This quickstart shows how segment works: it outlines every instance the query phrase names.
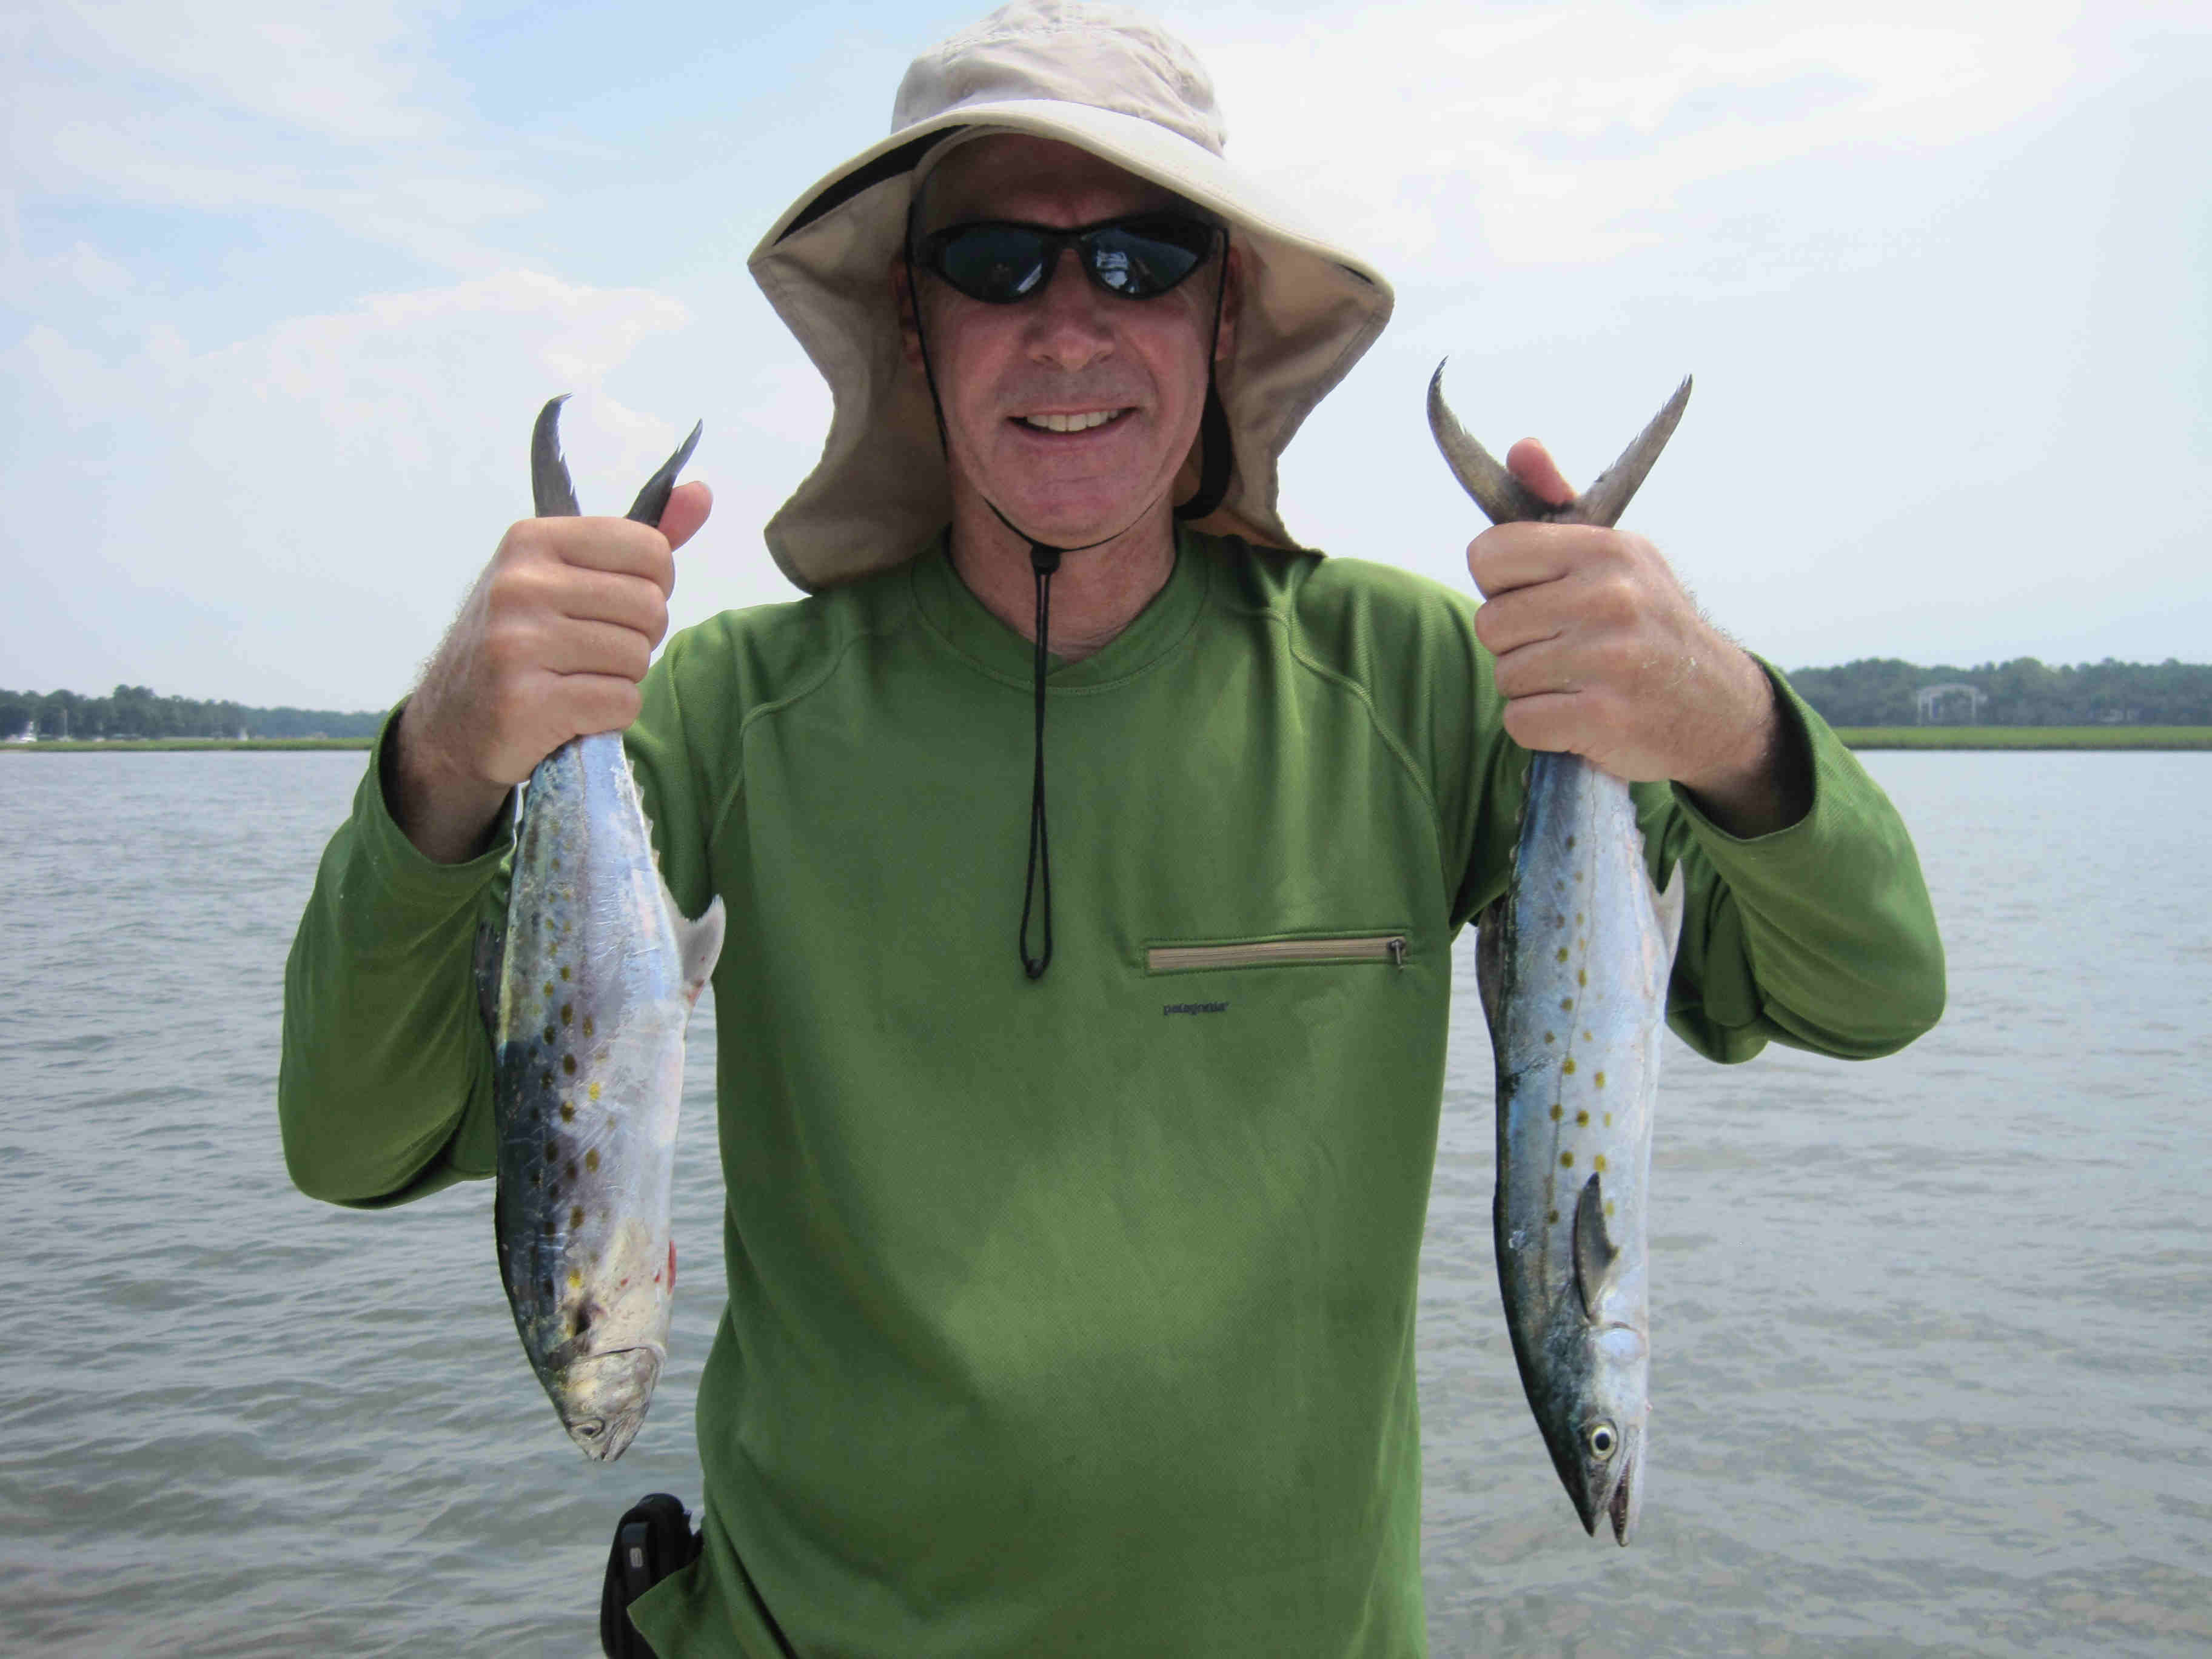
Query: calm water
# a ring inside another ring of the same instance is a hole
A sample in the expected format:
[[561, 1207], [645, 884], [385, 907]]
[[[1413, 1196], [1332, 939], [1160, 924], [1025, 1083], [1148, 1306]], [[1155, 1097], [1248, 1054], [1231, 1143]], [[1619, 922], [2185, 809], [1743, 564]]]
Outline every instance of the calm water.
[[[2212, 755], [1875, 755], [1870, 758], [1918, 836], [1951, 953], [1951, 1014], [1905, 1057], [1856, 1066], [1780, 1052], [1723, 1069], [1671, 1047], [1656, 1163], [1654, 1469], [1634, 1549], [1583, 1537], [1521, 1401], [1491, 1267], [1489, 1057], [1467, 959], [1424, 1267], [1421, 1347], [1431, 1626], [1437, 1655], [2188, 1653], [2212, 1649], [2212, 1239], [2205, 1223], [2212, 1066]], [[644, 1490], [699, 1496], [690, 1407], [722, 1294], [709, 1077], [694, 1065], [678, 1200], [686, 1266], [671, 1365], [643, 1437], [611, 1471], [586, 1467], [568, 1445], [520, 1352], [493, 1262], [488, 1187], [458, 1188], [392, 1214], [350, 1214], [298, 1197], [283, 1176], [273, 1115], [283, 959], [322, 842], [348, 806], [358, 755], [0, 757], [0, 1195], [10, 1361], [0, 1376], [0, 1651], [70, 1654], [594, 1654], [598, 1583], [614, 1517]]]

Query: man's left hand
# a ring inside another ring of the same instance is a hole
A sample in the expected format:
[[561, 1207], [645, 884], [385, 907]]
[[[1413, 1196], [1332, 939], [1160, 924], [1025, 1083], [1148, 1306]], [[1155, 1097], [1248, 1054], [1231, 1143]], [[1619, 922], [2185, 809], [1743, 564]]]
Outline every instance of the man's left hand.
[[[1653, 544], [1632, 533], [1588, 526], [1522, 521], [1491, 527], [1468, 547], [1469, 572], [1486, 599], [1474, 622], [1477, 636], [1496, 659], [1496, 684], [1509, 701], [1503, 721], [1509, 735], [1528, 750], [1573, 752], [1627, 781], [1674, 781], [1690, 791], [1705, 813], [1729, 833], [1746, 838], [1788, 826], [1810, 807], [1809, 759], [1784, 715], [1768, 676], [1745, 651], [1709, 623]], [[1542, 500], [1564, 506], [1575, 494], [1540, 442], [1526, 438], [1508, 453], [1508, 470]]]

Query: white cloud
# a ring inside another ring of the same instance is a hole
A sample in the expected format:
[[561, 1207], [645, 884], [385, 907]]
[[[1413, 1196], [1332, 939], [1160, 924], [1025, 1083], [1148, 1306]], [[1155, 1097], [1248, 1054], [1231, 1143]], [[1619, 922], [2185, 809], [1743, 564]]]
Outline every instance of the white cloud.
[[406, 9], [372, 0], [243, 6], [208, 0], [180, 6], [169, 0], [75, 0], [45, 10], [58, 39], [87, 37], [114, 58], [146, 73], [179, 83], [218, 103], [316, 132], [363, 143], [442, 137], [451, 125], [435, 106], [415, 95], [422, 30]]
[[1279, 39], [1198, 36], [1231, 122], [1231, 155], [1311, 203], [1315, 212], [1393, 266], [1463, 260], [1476, 250], [1503, 264], [1575, 264], [1601, 260], [1664, 237], [1667, 215], [1693, 186], [1828, 151], [1950, 143], [2021, 118], [2063, 85], [2072, 63], [2066, 32], [2081, 9], [2073, 0], [2024, 0], [2001, 9], [1974, 0], [1683, 8], [1658, 11], [1623, 0], [1504, 10], [1472, 22], [1457, 3], [1367, 9], [1317, 21]]
[[[371, 296], [341, 311], [289, 319], [218, 349], [197, 350], [171, 330], [148, 330], [118, 354], [40, 323], [0, 360], [35, 443], [8, 459], [0, 479], [15, 502], [0, 562], [52, 572], [52, 549], [71, 546], [76, 580], [43, 584], [79, 659], [112, 605], [143, 611], [146, 596], [181, 586], [211, 611], [237, 619], [238, 636], [214, 664], [200, 634], [190, 640], [199, 668], [166, 663], [163, 645], [134, 640], [112, 672], [189, 688], [210, 680], [301, 687], [349, 706], [390, 700], [404, 687], [508, 522], [528, 514], [528, 425], [544, 397], [570, 392], [562, 434], [586, 511], [617, 514], [680, 438], [695, 411], [660, 412], [666, 374], [639, 361], [663, 350], [684, 358], [683, 396], [698, 395], [697, 351], [744, 361], [747, 348], [725, 323], [703, 343], [682, 302], [652, 290], [599, 289], [514, 270], [431, 290]], [[744, 414], [708, 410], [713, 439], [696, 472], [726, 477], [724, 514], [701, 545], [754, 549], [768, 507], [742, 465], [767, 457], [770, 473], [794, 480], [819, 436], [816, 423], [794, 444], [743, 376], [727, 392]], [[760, 557], [739, 552], [713, 581], [687, 568], [687, 615], [787, 594]], [[7, 653], [19, 661], [40, 651], [34, 620], [18, 611]], [[617, 383], [641, 387], [651, 407], [617, 392]]]

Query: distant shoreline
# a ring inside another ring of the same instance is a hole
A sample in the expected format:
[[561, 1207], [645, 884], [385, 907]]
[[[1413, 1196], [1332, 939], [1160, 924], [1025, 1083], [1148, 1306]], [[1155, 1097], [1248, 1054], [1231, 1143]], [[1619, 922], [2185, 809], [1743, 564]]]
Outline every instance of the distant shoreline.
[[1837, 734], [1853, 750], [2212, 750], [2212, 726], [1918, 726], [1836, 727]]
[[106, 752], [271, 750], [275, 751], [368, 750], [376, 740], [373, 738], [166, 738], [84, 741], [71, 739], [40, 740], [34, 743], [0, 742], [0, 754], [40, 752], [99, 753]]
[[[2212, 750], [2212, 726], [2103, 726], [2065, 727], [1983, 726], [1837, 727], [1837, 734], [1853, 750]], [[34, 744], [0, 743], [0, 753], [71, 752], [366, 750], [374, 744], [374, 738], [343, 738], [45, 740]]]

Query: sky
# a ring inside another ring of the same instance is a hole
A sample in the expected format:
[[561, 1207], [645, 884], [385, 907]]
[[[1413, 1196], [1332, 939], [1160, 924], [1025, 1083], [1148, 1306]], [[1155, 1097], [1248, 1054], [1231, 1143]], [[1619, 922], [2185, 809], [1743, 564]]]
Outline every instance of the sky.
[[[1723, 628], [1785, 667], [1891, 655], [1926, 662], [2212, 659], [2212, 9], [2197, 0], [1787, 0], [1755, 3], [1413, 3], [1152, 7], [1210, 67], [1229, 125], [1228, 155], [1384, 271], [1399, 295], [1393, 325], [1285, 456], [1284, 515], [1306, 544], [1468, 585], [1463, 548], [1484, 524], [1434, 452], [1421, 399], [1439, 360], [1461, 419], [1495, 450], [1534, 434], [1583, 482], [1607, 463], [1686, 373], [1698, 386], [1682, 427], [1631, 512]], [[527, 513], [526, 434], [546, 397], [573, 392], [563, 434], [586, 510], [617, 512], [696, 418], [715, 514], [679, 558], [674, 623], [797, 596], [769, 559], [759, 529], [819, 453], [828, 394], [745, 273], [744, 258], [782, 210], [885, 130], [905, 63], [981, 8], [820, 3], [768, 22], [732, 6], [572, 4], [27, 1], [0, 20], [0, 686], [101, 691], [119, 682], [252, 703], [375, 708], [403, 696], [508, 523]]]

